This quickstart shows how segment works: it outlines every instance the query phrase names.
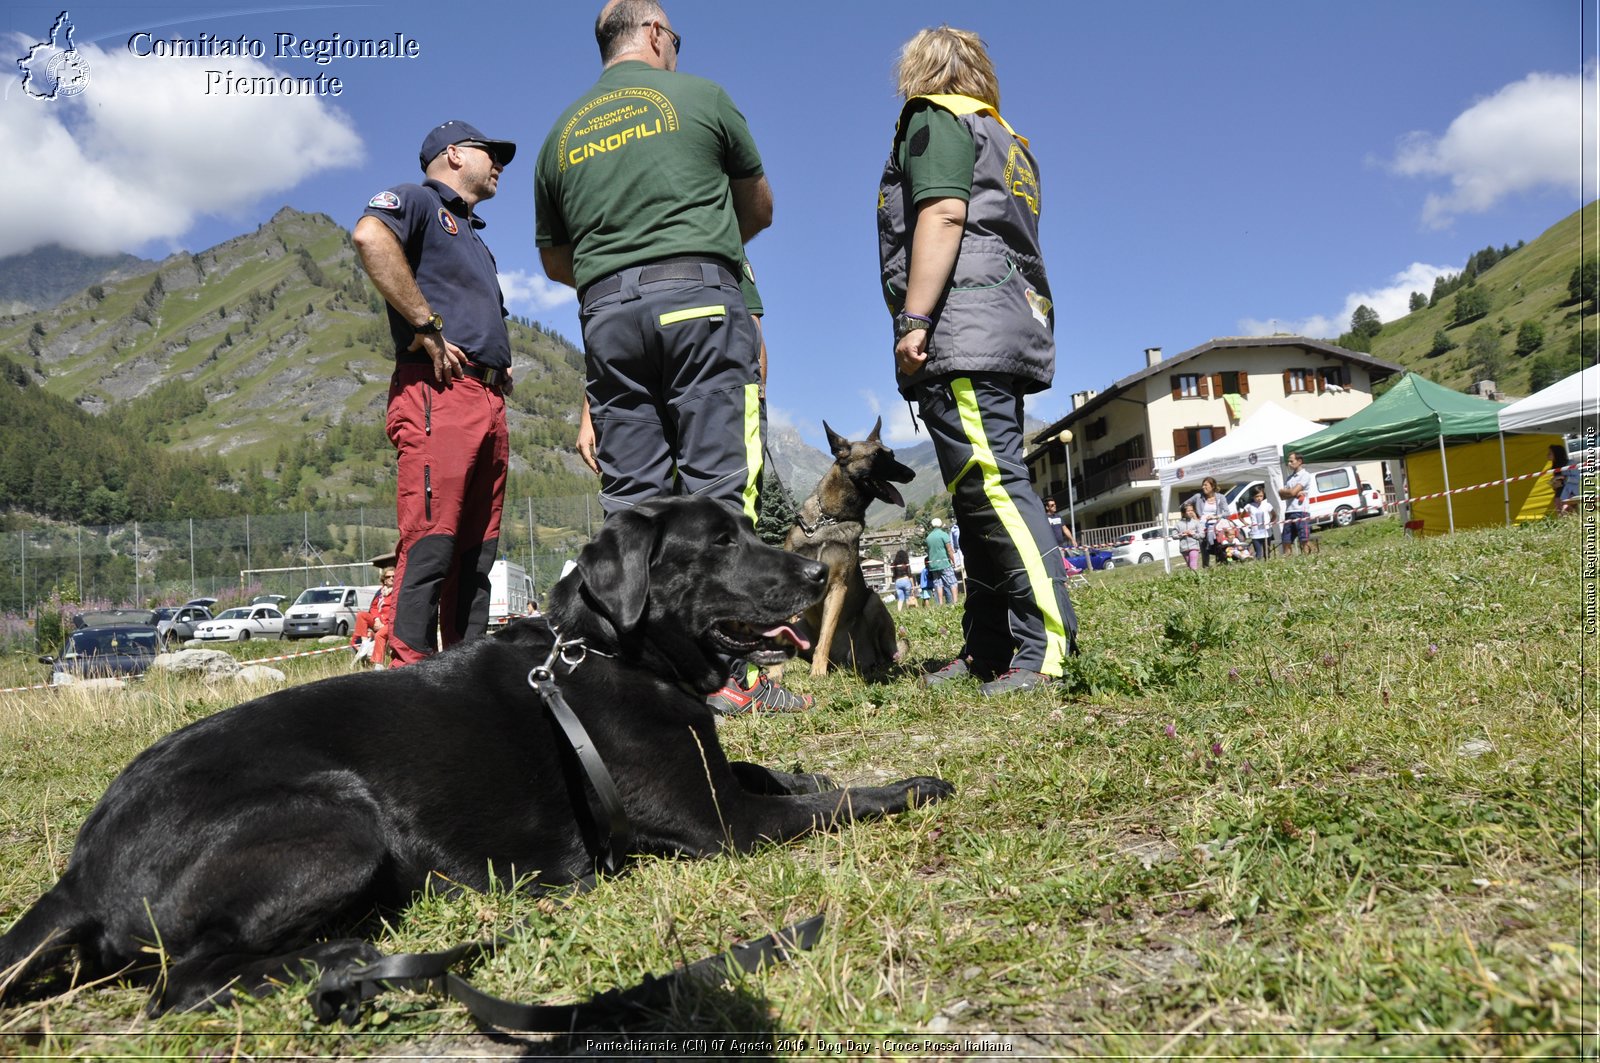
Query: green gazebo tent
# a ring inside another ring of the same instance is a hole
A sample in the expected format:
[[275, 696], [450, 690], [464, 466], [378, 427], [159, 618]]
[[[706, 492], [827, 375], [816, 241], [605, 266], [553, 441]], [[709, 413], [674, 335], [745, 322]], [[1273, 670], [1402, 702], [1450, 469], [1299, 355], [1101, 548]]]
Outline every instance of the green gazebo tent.
[[[1319, 432], [1284, 445], [1284, 452], [1298, 451], [1306, 463], [1404, 458], [1408, 454], [1437, 448], [1443, 469], [1444, 491], [1450, 490], [1445, 441], [1472, 442], [1499, 435], [1499, 410], [1505, 405], [1457, 392], [1414, 373], [1407, 373], [1386, 393], [1355, 414]], [[1453, 509], [1449, 509], [1452, 532], [1454, 528]]]

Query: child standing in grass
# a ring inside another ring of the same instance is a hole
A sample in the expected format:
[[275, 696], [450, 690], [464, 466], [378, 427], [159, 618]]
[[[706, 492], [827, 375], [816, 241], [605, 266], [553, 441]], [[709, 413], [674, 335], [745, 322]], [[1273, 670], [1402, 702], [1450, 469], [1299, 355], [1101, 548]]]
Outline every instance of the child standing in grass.
[[1272, 510], [1266, 499], [1264, 486], [1258, 486], [1253, 490], [1252, 499], [1245, 508], [1248, 521], [1250, 544], [1253, 555], [1257, 560], [1265, 560], [1270, 554], [1270, 542], [1272, 518]]
[[1185, 557], [1189, 570], [1198, 570], [1200, 566], [1200, 553], [1201, 543], [1205, 533], [1205, 525], [1199, 519], [1194, 502], [1184, 502], [1182, 509], [1182, 516], [1176, 526], [1179, 540], [1178, 545], [1179, 551]]

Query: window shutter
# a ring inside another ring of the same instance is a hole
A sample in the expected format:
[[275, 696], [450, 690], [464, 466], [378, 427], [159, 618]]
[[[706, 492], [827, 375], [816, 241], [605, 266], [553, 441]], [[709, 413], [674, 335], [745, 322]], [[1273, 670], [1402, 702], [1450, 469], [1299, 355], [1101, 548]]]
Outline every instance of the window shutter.
[[1175, 400], [1181, 397], [1179, 377], [1175, 375], [1170, 378], [1171, 388], [1171, 397]]
[[1286, 370], [1282, 373], [1283, 391], [1286, 396], [1291, 394], [1291, 370]]
[[1238, 374], [1238, 379], [1239, 393], [1241, 397], [1248, 397], [1249, 393], [1249, 389], [1248, 374], [1241, 370]]
[[1219, 398], [1225, 394], [1225, 387], [1223, 378], [1223, 374], [1219, 372], [1212, 375], [1211, 380], [1212, 395]]
[[1227, 430], [1226, 426], [1216, 426], [1212, 428], [1213, 436], [1213, 441], [1219, 440], [1227, 434]]
[[1199, 397], [1203, 399], [1209, 399], [1211, 396], [1209, 385], [1209, 376], [1205, 374], [1197, 374], [1196, 378]]
[[1187, 455], [1190, 451], [1188, 429], [1173, 429], [1174, 454], [1178, 459]]

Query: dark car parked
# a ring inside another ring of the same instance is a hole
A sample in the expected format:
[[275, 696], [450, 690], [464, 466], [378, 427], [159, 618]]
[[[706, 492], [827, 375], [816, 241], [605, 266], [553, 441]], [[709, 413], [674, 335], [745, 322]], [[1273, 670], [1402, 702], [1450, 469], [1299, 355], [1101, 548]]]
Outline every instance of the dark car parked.
[[140, 624], [154, 625], [156, 621], [156, 610], [118, 608], [114, 609], [88, 611], [74, 615], [70, 621], [75, 630], [99, 627]]
[[85, 627], [70, 634], [60, 656], [40, 656], [40, 662], [53, 665], [52, 684], [59, 684], [76, 679], [142, 676], [160, 651], [162, 637], [154, 626], [147, 624], [116, 625]]

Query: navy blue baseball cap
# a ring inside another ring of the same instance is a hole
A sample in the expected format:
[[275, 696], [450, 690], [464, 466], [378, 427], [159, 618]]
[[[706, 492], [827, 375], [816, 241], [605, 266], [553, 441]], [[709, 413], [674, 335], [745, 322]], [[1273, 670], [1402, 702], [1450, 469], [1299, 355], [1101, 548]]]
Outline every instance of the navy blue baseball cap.
[[516, 152], [516, 146], [513, 142], [489, 138], [472, 125], [460, 120], [450, 120], [431, 130], [423, 142], [419, 154], [420, 166], [425, 172], [432, 160], [452, 144], [469, 144], [483, 147], [493, 153], [502, 168], [510, 163]]

